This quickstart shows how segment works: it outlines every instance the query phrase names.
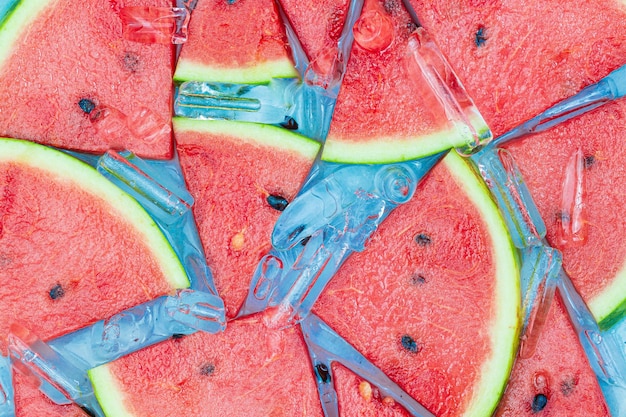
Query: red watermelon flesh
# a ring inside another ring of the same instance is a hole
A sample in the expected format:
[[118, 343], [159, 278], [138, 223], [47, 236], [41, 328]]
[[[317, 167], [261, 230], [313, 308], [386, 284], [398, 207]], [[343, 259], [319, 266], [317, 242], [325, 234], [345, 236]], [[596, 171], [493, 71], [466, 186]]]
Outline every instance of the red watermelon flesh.
[[227, 316], [234, 316], [243, 302], [247, 291], [247, 285], [259, 261], [271, 248], [270, 236], [275, 222], [280, 214], [279, 206], [269, 204], [272, 199], [286, 203], [294, 198], [310, 169], [319, 148], [318, 143], [280, 128], [255, 124], [211, 121], [195, 121], [188, 119], [177, 118], [174, 123], [179, 156], [188, 187], [195, 200], [194, 213], [209, 265], [212, 270], [218, 292], [226, 304]]
[[189, 25], [188, 41], [184, 45], [176, 67], [175, 79], [181, 81], [191, 80], [240, 83], [255, 83], [267, 81], [271, 78], [298, 77], [287, 48], [285, 31], [272, 0], [247, 0], [245, 1], [200, 1], [194, 10]]
[[[497, 135], [594, 82], [626, 62], [626, 8], [622, 2], [611, 0], [599, 0], [586, 3], [553, 1], [534, 3], [531, 8], [526, 2], [488, 3], [479, 7], [473, 2], [457, 2], [454, 7], [449, 7], [449, 2], [414, 2], [424, 25], [429, 28], [455, 68], [489, 124]], [[563, 252], [565, 268], [576, 286], [602, 325], [607, 327], [615, 318], [609, 314], [622, 302], [626, 259], [626, 247], [621, 243], [626, 235], [626, 229], [620, 215], [621, 201], [626, 189], [621, 161], [626, 155], [622, 138], [625, 125], [623, 102], [616, 102], [545, 133], [508, 145], [523, 174], [548, 229], [548, 241]], [[584, 211], [581, 217], [585, 229], [583, 242], [564, 242], [560, 239], [563, 220], [572, 215], [563, 205], [564, 181], [569, 160], [579, 150], [584, 156]]]
[[555, 300], [552, 304], [543, 333], [539, 340], [534, 356], [528, 359], [519, 359], [516, 363], [504, 398], [499, 407], [497, 415], [502, 417], [535, 416], [591, 416], [598, 417], [610, 415], [603, 398], [594, 374], [588, 366], [582, 366], [587, 360], [578, 342], [578, 338], [570, 323], [565, 310], [560, 300]]
[[[123, 6], [146, 6], [171, 7], [172, 3], [164, 0], [145, 1], [136, 0], [124, 2], [100, 0], [86, 2], [73, 1], [43, 0], [39, 2], [21, 2], [1, 27], [0, 45], [3, 50], [0, 59], [0, 135], [31, 140], [64, 148], [92, 152], [103, 152], [110, 148], [129, 149], [142, 156], [153, 158], [169, 158], [172, 151], [170, 119], [173, 47], [169, 45], [145, 44], [128, 41], [122, 38], [122, 25], [118, 10]], [[20, 19], [34, 10], [37, 14], [30, 18]]]
[[331, 68], [337, 52], [337, 44], [343, 31], [348, 12], [349, 0], [311, 1], [282, 0], [280, 2], [310, 62], [314, 64], [314, 69], [321, 74], [327, 73]]
[[[93, 169], [62, 153], [23, 141], [0, 140], [0, 260], [2, 264], [0, 296], [0, 353], [7, 355], [7, 336], [11, 323], [16, 322], [28, 328], [44, 340], [56, 337], [171, 291], [172, 287], [188, 285], [184, 270], [157, 227], [139, 205], [103, 178]], [[16, 380], [16, 406], [18, 416], [47, 415], [74, 415], [75, 407], [61, 407], [54, 405], [18, 376]]]
[[[225, 332], [216, 335], [206, 334], [196, 334], [168, 341], [130, 355], [122, 359], [91, 371], [92, 380], [97, 381], [96, 389], [108, 392], [115, 397], [103, 407], [108, 416], [129, 415], [137, 417], [175, 417], [183, 413], [190, 416], [216, 417], [263, 416], [318, 416], [322, 414], [304, 342], [297, 328], [292, 328], [285, 331], [268, 329], [262, 324], [260, 315], [252, 318], [230, 322]], [[239, 280], [240, 288], [245, 288], [245, 280]]]

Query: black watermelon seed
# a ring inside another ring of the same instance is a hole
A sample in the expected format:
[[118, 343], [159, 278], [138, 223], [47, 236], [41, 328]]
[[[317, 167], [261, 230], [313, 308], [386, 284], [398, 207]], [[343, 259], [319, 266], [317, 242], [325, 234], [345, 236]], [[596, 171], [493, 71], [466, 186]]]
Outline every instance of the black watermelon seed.
[[83, 112], [87, 114], [89, 114], [93, 111], [96, 106], [94, 102], [91, 100], [87, 98], [82, 98], [78, 103], [78, 105]]
[[211, 363], [207, 363], [200, 368], [200, 371], [201, 375], [208, 376], [209, 376], [215, 372], [215, 365]]
[[586, 155], [584, 158], [584, 167], [587, 169], [591, 168], [594, 164], [595, 164], [596, 160], [594, 155]]
[[417, 235], [416, 235], [414, 239], [416, 243], [420, 246], [424, 246], [423, 247], [428, 245], [431, 243], [431, 239], [427, 234], [421, 233]]
[[61, 298], [65, 295], [65, 291], [61, 285], [61, 284], [58, 283], [50, 289], [49, 294], [49, 295], [52, 300], [57, 300], [55, 299]]
[[284, 211], [287, 206], [290, 203], [284, 197], [277, 195], [268, 195], [266, 199], [266, 200], [271, 207], [279, 211]]
[[329, 383], [331, 380], [331, 376], [327, 366], [326, 365], [322, 363], [318, 363], [315, 367], [315, 372], [317, 376], [322, 383]]
[[561, 382], [560, 387], [560, 389], [563, 395], [567, 397], [567, 396], [571, 395], [576, 387], [577, 383], [574, 377], [570, 376], [569, 376]]
[[130, 72], [134, 73], [138, 71], [140, 63], [140, 60], [139, 55], [133, 52], [127, 51], [124, 55], [122, 59], [122, 62], [125, 69]]
[[547, 397], [543, 394], [538, 394], [533, 398], [532, 405], [532, 411], [535, 413], [542, 411], [546, 406], [548, 401]]
[[280, 127], [281, 126], [289, 130], [297, 130], [299, 126], [295, 119], [292, 118], [292, 117], [286, 116], [284, 122], [280, 123]]
[[424, 284], [426, 281], [425, 277], [423, 275], [416, 273], [411, 276], [411, 284], [416, 286], [420, 286]]
[[303, 238], [301, 242], [300, 242], [302, 246], [306, 246], [306, 245], [309, 241], [311, 237], [312, 236], [308, 236], [304, 238]]
[[181, 333], [177, 333], [172, 335], [172, 339], [177, 340], [181, 339], [186, 335]]
[[401, 338], [401, 344], [404, 349], [412, 353], [418, 353], [420, 349], [417, 343], [411, 336], [407, 335], [403, 335]]
[[474, 41], [477, 47], [483, 47], [487, 39], [485, 35], [485, 29], [483, 25], [479, 26], [475, 34], [475, 36]]

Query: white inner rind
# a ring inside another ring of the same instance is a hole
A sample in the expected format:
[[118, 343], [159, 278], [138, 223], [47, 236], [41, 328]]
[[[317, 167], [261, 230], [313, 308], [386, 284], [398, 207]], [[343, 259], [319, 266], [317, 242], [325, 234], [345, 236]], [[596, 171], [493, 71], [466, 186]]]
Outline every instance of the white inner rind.
[[467, 417], [472, 416], [483, 417], [492, 414], [502, 395], [510, 374], [517, 350], [519, 332], [521, 325], [521, 302], [519, 269], [514, 249], [505, 224], [485, 185], [462, 157], [453, 151], [444, 158], [443, 162], [448, 168], [450, 173], [480, 213], [483, 221], [486, 225], [491, 244], [495, 269], [495, 289], [494, 294], [495, 304], [491, 311], [494, 320], [489, 330], [492, 342], [491, 358], [483, 363], [478, 384], [473, 387], [472, 399], [469, 407], [463, 415]]
[[39, 171], [44, 171], [51, 180], [61, 183], [68, 183], [92, 195], [94, 199], [103, 201], [116, 216], [119, 220], [131, 225], [155, 259], [167, 282], [174, 288], [184, 288], [190, 285], [184, 269], [177, 256], [157, 225], [139, 203], [98, 173], [94, 168], [68, 155], [50, 148], [27, 141], [0, 138], [0, 163], [5, 162], [25, 165]]
[[205, 81], [225, 83], [258, 84], [263, 84], [268, 82], [273, 78], [297, 78], [298, 74], [294, 67], [293, 62], [287, 58], [283, 58], [261, 63], [255, 63], [254, 66], [232, 68], [212, 66], [186, 59], [180, 59], [177, 64], [174, 76], [174, 80], [179, 82], [190, 81]]

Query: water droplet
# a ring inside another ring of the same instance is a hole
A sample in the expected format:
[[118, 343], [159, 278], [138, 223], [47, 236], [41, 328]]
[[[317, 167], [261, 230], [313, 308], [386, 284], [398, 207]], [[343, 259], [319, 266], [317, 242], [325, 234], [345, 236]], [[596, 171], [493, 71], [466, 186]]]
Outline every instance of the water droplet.
[[364, 49], [371, 52], [379, 52], [384, 50], [392, 43], [394, 36], [394, 29], [393, 24], [390, 18], [380, 6], [376, 4], [363, 12], [361, 16], [354, 26], [353, 31], [355, 42]]

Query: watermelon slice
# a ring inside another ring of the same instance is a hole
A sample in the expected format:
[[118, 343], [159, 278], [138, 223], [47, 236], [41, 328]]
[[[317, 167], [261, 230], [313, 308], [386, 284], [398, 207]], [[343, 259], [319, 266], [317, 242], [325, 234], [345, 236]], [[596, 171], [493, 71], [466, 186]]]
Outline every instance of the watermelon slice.
[[[367, 0], [360, 18], [355, 27], [355, 41], [335, 109], [330, 129], [321, 159], [333, 162], [362, 163], [385, 163], [410, 160], [433, 154], [451, 147], [464, 146], [490, 137], [490, 131], [467, 97], [462, 93], [463, 88], [442, 59], [422, 28], [417, 28], [410, 15], [400, 2], [383, 2], [376, 0]], [[458, 100], [452, 105], [449, 100], [453, 97]], [[463, 113], [469, 109], [460, 119], [456, 112]]]
[[530, 359], [517, 359], [505, 396], [498, 409], [497, 416], [505, 417], [532, 416], [591, 416], [598, 417], [610, 415], [595, 377], [590, 367], [585, 364], [587, 360], [568, 319], [567, 314], [560, 300], [555, 300], [552, 304], [546, 323], [534, 355]]
[[251, 84], [267, 82], [272, 78], [298, 77], [287, 49], [285, 32], [272, 0], [247, 0], [245, 1], [200, 1], [193, 12], [189, 27], [189, 38], [182, 49], [174, 77], [177, 82], [193, 80], [231, 83], [247, 83]]
[[[461, 2], [453, 9], [447, 8], [448, 1], [425, 5], [418, 1], [413, 2], [423, 15], [424, 22], [447, 55], [494, 132], [500, 135], [515, 125], [598, 80], [626, 62], [626, 10], [619, 0], [593, 0], [581, 8], [578, 2], [547, 1], [529, 8], [524, 1], [507, 2], [506, 7], [475, 8], [472, 2]], [[607, 328], [626, 312], [626, 246], [622, 244], [626, 231], [619, 209], [626, 187], [620, 161], [626, 156], [626, 149], [621, 138], [625, 125], [623, 115], [626, 109], [624, 103], [618, 101], [547, 132], [507, 145], [519, 166], [547, 227], [547, 238], [551, 245], [562, 251], [565, 269], [602, 327]], [[564, 203], [564, 185], [571, 159], [578, 152], [583, 153], [583, 213], [580, 217], [585, 233], [579, 241], [563, 240], [563, 225], [570, 214]], [[558, 23], [558, 30], [552, 25], [539, 25], [541, 21]]]
[[189, 189], [195, 199], [194, 212], [209, 266], [212, 270], [218, 293], [225, 299], [227, 316], [234, 316], [245, 297], [245, 287], [240, 284], [248, 281], [253, 274], [259, 261], [271, 248], [270, 236], [273, 226], [285, 205], [294, 198], [310, 169], [319, 149], [319, 143], [278, 127], [240, 122], [202, 121], [180, 118], [174, 118], [174, 125], [180, 161]]
[[[489, 416], [496, 406], [506, 383], [516, 350], [519, 325], [519, 282], [514, 252], [504, 225], [483, 184], [455, 152], [443, 160], [419, 186], [414, 198], [391, 213], [373, 236], [365, 252], [353, 254], [335, 276], [316, 306], [316, 313], [382, 369], [416, 399], [437, 416]], [[363, 396], [361, 379], [343, 372], [338, 374], [340, 403], [348, 415], [393, 415], [397, 408], [387, 406], [385, 398]]]
[[[119, 15], [120, 2], [104, 0], [86, 2], [74, 1], [41, 0], [32, 2], [20, 1], [1, 23], [0, 35], [0, 135], [26, 139], [63, 148], [93, 152], [103, 152], [110, 148], [129, 149], [142, 156], [153, 158], [169, 158], [172, 151], [170, 120], [172, 63], [173, 51], [172, 45], [142, 44], [122, 39], [122, 21]], [[171, 6], [171, 2], [163, 0], [147, 1], [124, 1], [125, 6]]]
[[[139, 204], [106, 180], [91, 167], [63, 153], [27, 141], [0, 139], [0, 243], [1, 280], [3, 284], [0, 290], [0, 353], [7, 355], [7, 336], [11, 323], [16, 322], [28, 328], [44, 340], [59, 336], [138, 304], [189, 285], [186, 275], [178, 259], [157, 226]], [[75, 413], [74, 408], [54, 406], [19, 378], [16, 385], [16, 407], [19, 415], [43, 415], [47, 413]]]

